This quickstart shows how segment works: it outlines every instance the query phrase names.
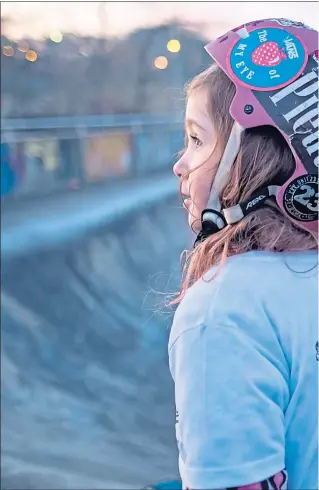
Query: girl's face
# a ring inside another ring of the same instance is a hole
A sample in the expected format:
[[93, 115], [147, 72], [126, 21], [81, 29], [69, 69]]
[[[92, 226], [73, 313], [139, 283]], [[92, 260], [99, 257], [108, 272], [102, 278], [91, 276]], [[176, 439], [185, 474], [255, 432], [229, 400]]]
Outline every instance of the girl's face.
[[208, 112], [208, 92], [204, 88], [196, 91], [190, 95], [187, 103], [185, 121], [185, 127], [187, 144], [185, 152], [175, 165], [173, 169], [174, 173], [181, 181], [181, 190], [184, 200], [184, 206], [188, 212], [188, 219], [189, 225], [197, 234], [201, 228], [201, 213], [206, 207], [209, 197], [211, 187], [218, 163], [221, 157], [221, 153], [216, 148], [216, 135], [211, 118]]

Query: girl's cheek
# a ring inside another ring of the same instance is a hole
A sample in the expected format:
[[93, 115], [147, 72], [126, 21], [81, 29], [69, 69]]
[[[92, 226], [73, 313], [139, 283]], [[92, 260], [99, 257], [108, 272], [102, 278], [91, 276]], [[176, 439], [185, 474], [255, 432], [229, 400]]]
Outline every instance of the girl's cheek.
[[192, 151], [189, 155], [189, 168], [196, 171], [203, 163], [203, 161], [204, 161], [200, 151]]

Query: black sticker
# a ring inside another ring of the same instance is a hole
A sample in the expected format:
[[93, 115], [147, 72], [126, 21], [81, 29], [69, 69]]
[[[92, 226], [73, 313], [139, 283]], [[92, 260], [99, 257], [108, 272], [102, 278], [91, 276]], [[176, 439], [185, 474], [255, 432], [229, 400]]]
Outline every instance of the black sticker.
[[266, 92], [253, 90], [254, 95], [264, 108], [276, 125], [290, 138], [291, 144], [303, 164], [309, 173], [314, 173], [318, 172], [318, 67], [318, 59], [314, 54], [309, 56], [307, 64], [300, 77], [286, 87]]
[[298, 221], [307, 222], [318, 220], [318, 174], [308, 174], [301, 177], [296, 178], [289, 184], [284, 193], [283, 202], [286, 212], [294, 219]]

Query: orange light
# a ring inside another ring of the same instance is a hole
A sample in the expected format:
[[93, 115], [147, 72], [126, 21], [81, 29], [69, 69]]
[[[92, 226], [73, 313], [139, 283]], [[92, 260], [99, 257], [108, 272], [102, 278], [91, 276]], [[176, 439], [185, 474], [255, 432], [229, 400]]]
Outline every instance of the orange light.
[[37, 56], [38, 57], [36, 52], [32, 50], [28, 50], [25, 55], [25, 57], [28, 61], [33, 62], [35, 62], [37, 60]]
[[166, 57], [164, 56], [158, 56], [154, 61], [154, 67], [158, 69], [162, 70], [166, 69], [168, 65], [168, 61]]
[[14, 50], [12, 46], [4, 46], [3, 49], [3, 54], [6, 56], [10, 56], [8, 57], [14, 56]]

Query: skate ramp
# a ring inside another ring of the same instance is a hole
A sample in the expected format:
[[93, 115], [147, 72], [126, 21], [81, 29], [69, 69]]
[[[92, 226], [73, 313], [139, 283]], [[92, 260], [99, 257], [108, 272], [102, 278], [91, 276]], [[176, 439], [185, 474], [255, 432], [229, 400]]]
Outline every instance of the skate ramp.
[[171, 179], [167, 177], [111, 190], [106, 195], [102, 189], [43, 201], [5, 211], [2, 219], [2, 489], [125, 489], [138, 488], [158, 480], [178, 478], [173, 385], [168, 369], [167, 348], [169, 329], [173, 312], [161, 307], [165, 296], [155, 292], [175, 291], [180, 277], [179, 254], [190, 240], [184, 214], [177, 197], [177, 190]]

